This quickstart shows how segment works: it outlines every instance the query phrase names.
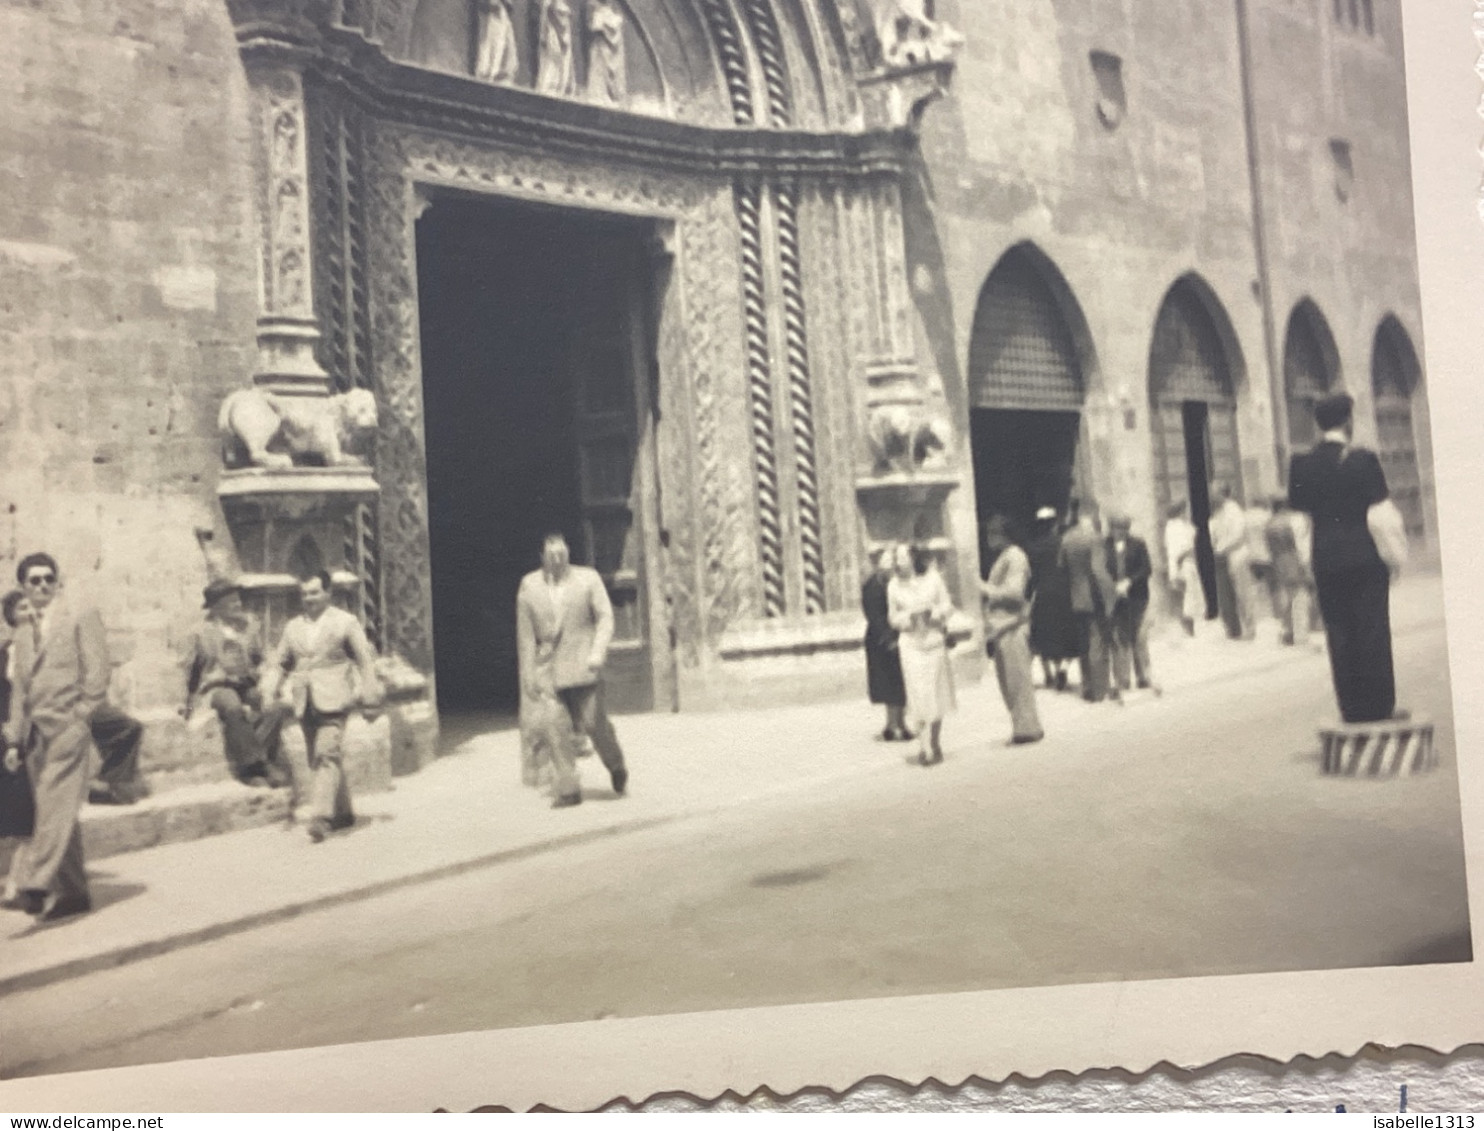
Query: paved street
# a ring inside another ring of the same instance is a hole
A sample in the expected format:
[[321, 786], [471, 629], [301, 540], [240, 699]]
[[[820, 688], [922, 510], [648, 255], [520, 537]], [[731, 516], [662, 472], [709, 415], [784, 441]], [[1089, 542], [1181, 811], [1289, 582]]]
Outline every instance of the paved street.
[[[517, 857], [8, 996], [0, 1013], [0, 1075], [8, 1076], [491, 1027], [813, 1000], [1104, 980], [1464, 960], [1470, 951], [1443, 632], [1432, 620], [1399, 630], [1396, 646], [1403, 704], [1438, 718], [1442, 771], [1393, 781], [1326, 779], [1317, 774], [1314, 725], [1334, 712], [1324, 656], [1267, 648], [1273, 660], [1215, 681], [1194, 678], [1206, 649], [1251, 647], [1204, 640], [1156, 653], [1167, 674], [1168, 694], [1119, 709], [1043, 694], [1048, 741], [1012, 750], [990, 682], [966, 689], [947, 733], [948, 763], [928, 771], [908, 764], [906, 747], [851, 740], [846, 765], [830, 736], [843, 718], [859, 735], [877, 721], [861, 707], [830, 707], [777, 715], [794, 729], [764, 768], [771, 781], [748, 781], [720, 750], [749, 717], [691, 727], [690, 770], [730, 781], [736, 802], [649, 826]], [[631, 740], [636, 806], [644, 805], [646, 752]], [[650, 734], [688, 724], [626, 720], [625, 736]], [[465, 794], [463, 804], [500, 812], [503, 797]], [[327, 846], [350, 854], [374, 829]], [[619, 808], [596, 800], [576, 815]]]

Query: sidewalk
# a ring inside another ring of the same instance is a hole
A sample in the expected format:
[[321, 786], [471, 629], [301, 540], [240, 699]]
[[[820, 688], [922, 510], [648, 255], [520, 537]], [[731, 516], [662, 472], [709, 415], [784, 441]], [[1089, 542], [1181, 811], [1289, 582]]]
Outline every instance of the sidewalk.
[[[0, 917], [0, 996], [138, 960], [323, 908], [598, 838], [631, 832], [777, 795], [828, 790], [848, 779], [899, 772], [913, 746], [877, 742], [878, 712], [861, 701], [745, 712], [632, 716], [618, 721], [633, 773], [628, 798], [614, 798], [597, 759], [584, 759], [585, 804], [554, 812], [545, 797], [519, 783], [518, 736], [513, 729], [477, 735], [417, 775], [397, 779], [393, 791], [357, 798], [358, 828], [317, 846], [309, 843], [303, 829], [280, 824], [108, 857], [90, 866], [96, 910], [89, 915], [40, 927], [12, 912]], [[1281, 647], [1270, 619], [1252, 643], [1226, 642], [1214, 625], [1204, 625], [1194, 639], [1160, 633], [1151, 644], [1166, 700], [1198, 694], [1201, 686], [1298, 664], [1324, 665], [1322, 643], [1303, 649]], [[990, 680], [960, 690], [960, 709], [952, 721], [952, 753], [999, 746], [1009, 728]], [[1073, 695], [1041, 695], [1043, 720], [1050, 734], [1085, 733], [1089, 739], [1119, 726], [1119, 708], [1085, 706]], [[1437, 576], [1405, 580], [1393, 594], [1393, 629], [1398, 635], [1439, 624], [1442, 618], [1442, 586]]]

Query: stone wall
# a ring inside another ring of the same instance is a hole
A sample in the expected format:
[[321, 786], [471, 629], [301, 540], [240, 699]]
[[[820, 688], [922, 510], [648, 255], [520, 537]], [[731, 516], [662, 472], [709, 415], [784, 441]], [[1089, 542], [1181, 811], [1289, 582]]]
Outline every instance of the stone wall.
[[[0, 102], [0, 570], [36, 546], [56, 552], [71, 585], [98, 600], [118, 648], [120, 699], [150, 718], [171, 718], [181, 691], [174, 653], [197, 615], [205, 567], [194, 531], [206, 527], [226, 542], [214, 496], [220, 397], [249, 376], [257, 305], [247, 87], [223, 0], [54, 0], [0, 7], [0, 72], [13, 77]], [[1203, 277], [1231, 321], [1247, 378], [1239, 390], [1242, 455], [1248, 488], [1272, 489], [1278, 478], [1274, 418], [1254, 240], [1236, 0], [938, 0], [938, 13], [967, 37], [950, 97], [926, 113], [922, 165], [903, 188], [908, 276], [924, 373], [967, 427], [968, 347], [979, 290], [1008, 248], [1029, 240], [1056, 266], [1086, 321], [1091, 350], [1085, 418], [1091, 487], [1106, 505], [1130, 511], [1145, 534], [1155, 529], [1147, 382], [1150, 335], [1165, 291], [1187, 271]], [[1376, 0], [1373, 33], [1336, 28], [1330, 0], [1249, 0], [1262, 182], [1279, 350], [1288, 311], [1304, 296], [1320, 306], [1337, 341], [1346, 386], [1362, 400], [1361, 438], [1369, 438], [1370, 347], [1379, 319], [1394, 312], [1421, 354], [1397, 0]], [[756, 611], [755, 534], [744, 462], [723, 457], [747, 450], [744, 356], [729, 318], [738, 308], [737, 279], [701, 271], [710, 289], [693, 293], [687, 280], [694, 263], [736, 259], [730, 189], [687, 205], [710, 222], [679, 227], [676, 304], [664, 321], [662, 351], [718, 358], [669, 409], [724, 403], [727, 429], [683, 431], [672, 412], [658, 441], [661, 466], [696, 468], [680, 510], [697, 533], [670, 551], [683, 683], [713, 680], [718, 670], [702, 651]], [[829, 234], [838, 200], [809, 188], [800, 203], [814, 404], [822, 422], [816, 455], [838, 477], [860, 438], [846, 430], [858, 398], [838, 388], [864, 334], [856, 291], [840, 270], [853, 237]], [[822, 655], [834, 652], [854, 607], [853, 484], [824, 483], [821, 505], [828, 552]], [[382, 366], [415, 375], [415, 310], [392, 293], [410, 268], [378, 261], [371, 275]], [[968, 446], [960, 445], [948, 522], [967, 585], [974, 555], [974, 503]], [[405, 381], [386, 418], [400, 424], [401, 471], [417, 478], [416, 381]], [[376, 186], [368, 213], [405, 238], [405, 183]], [[1111, 127], [1092, 53], [1119, 58], [1126, 107]], [[386, 600], [410, 607], [426, 600], [419, 564], [387, 578]], [[1355, 176], [1339, 200], [1330, 142], [1348, 140]], [[406, 142], [384, 129], [370, 138], [374, 154]], [[393, 152], [408, 179], [440, 180]], [[769, 666], [767, 640], [737, 646]], [[378, 245], [388, 256], [409, 251], [387, 238]], [[831, 294], [848, 299], [842, 311], [820, 305]]]
[[[1092, 489], [1105, 505], [1129, 511], [1146, 535], [1156, 529], [1148, 409], [1150, 335], [1164, 293], [1184, 272], [1195, 271], [1210, 285], [1233, 327], [1248, 380], [1238, 390], [1243, 477], [1248, 490], [1272, 491], [1279, 481], [1273, 410], [1269, 376], [1255, 245], [1236, 3], [1187, 0], [1132, 5], [1113, 0], [942, 0], [939, 12], [967, 35], [950, 98], [927, 113], [923, 143], [925, 165], [920, 190], [908, 200], [909, 249], [914, 260], [914, 295], [940, 371], [966, 404], [969, 338], [980, 288], [1006, 249], [1032, 241], [1058, 268], [1086, 318], [1095, 356], [1089, 366], [1085, 437]], [[1392, 0], [1376, 0], [1376, 34], [1336, 36], [1330, 0], [1256, 0], [1251, 6], [1253, 74], [1279, 352], [1288, 312], [1305, 295], [1320, 304], [1340, 345], [1347, 386], [1368, 405], [1371, 338], [1386, 311], [1395, 311], [1420, 350], [1398, 7]], [[1093, 52], [1119, 57], [1126, 110], [1113, 129], [1101, 117]], [[1330, 167], [1330, 138], [1349, 138], [1357, 174], [1348, 204], [1337, 199]], [[973, 522], [971, 490], [956, 496], [959, 522]], [[1361, 438], [1374, 434], [1367, 409], [1361, 409]]]
[[115, 643], [119, 698], [148, 710], [178, 703], [182, 694], [174, 650], [198, 614], [205, 568], [195, 529], [219, 527], [214, 491], [217, 410], [223, 393], [248, 378], [256, 308], [244, 80], [225, 6], [220, 0], [50, 0], [0, 6], [0, 72], [7, 76], [0, 104], [0, 569], [8, 577], [18, 556], [43, 546], [58, 556], [67, 584], [98, 602]]
[[[1332, 332], [1339, 355], [1339, 383], [1357, 399], [1357, 438], [1369, 444], [1375, 441], [1375, 422], [1371, 411], [1372, 349], [1377, 328], [1389, 313], [1400, 321], [1420, 358], [1423, 347], [1417, 272], [1400, 7], [1394, 0], [1375, 0], [1372, 29], [1335, 19], [1333, 0], [1258, 0], [1253, 5], [1254, 90], [1279, 350], [1290, 312], [1305, 297], [1316, 303]], [[1430, 496], [1431, 472], [1424, 397], [1415, 404], [1425, 496]], [[1330, 142], [1348, 143], [1353, 174], [1342, 178]], [[1429, 522], [1430, 539], [1436, 539], [1435, 518]]]

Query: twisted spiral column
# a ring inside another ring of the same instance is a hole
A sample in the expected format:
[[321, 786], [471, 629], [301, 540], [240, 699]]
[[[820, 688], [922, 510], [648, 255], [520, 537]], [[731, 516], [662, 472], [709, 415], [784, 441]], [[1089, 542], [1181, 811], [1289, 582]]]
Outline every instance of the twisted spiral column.
[[735, 197], [741, 237], [742, 275], [749, 396], [758, 505], [763, 611], [767, 617], [782, 616], [785, 611], [783, 543], [774, 424], [773, 382], [761, 231], [762, 190], [757, 183], [737, 182]]
[[805, 614], [821, 613], [825, 608], [825, 572], [807, 327], [800, 254], [796, 185], [784, 182], [775, 187], [783, 316], [797, 490]]
[[726, 0], [702, 0], [701, 6], [717, 49], [736, 125], [752, 125], [755, 118], [746, 53], [741, 32]]
[[776, 128], [786, 128], [792, 124], [792, 102], [781, 38], [775, 15], [768, 0], [747, 0], [745, 10], [762, 71], [769, 105], [769, 124]]

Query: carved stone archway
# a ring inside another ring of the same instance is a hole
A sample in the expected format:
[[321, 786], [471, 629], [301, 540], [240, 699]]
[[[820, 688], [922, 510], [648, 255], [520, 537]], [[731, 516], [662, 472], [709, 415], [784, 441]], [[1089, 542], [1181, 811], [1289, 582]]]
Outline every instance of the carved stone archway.
[[[659, 419], [655, 456], [664, 492], [663, 530], [654, 547], [665, 561], [649, 603], [675, 646], [671, 677], [681, 703], [714, 701], [725, 664], [785, 653], [814, 654], [853, 633], [862, 535], [928, 529], [955, 479], [915, 460], [882, 465], [882, 423], [934, 415], [916, 366], [898, 187], [917, 143], [911, 125], [948, 82], [952, 35], [943, 27], [940, 54], [882, 65], [881, 37], [852, 0], [698, 0], [715, 72], [731, 122], [686, 121], [474, 78], [397, 59], [408, 50], [417, 0], [228, 0], [257, 105], [287, 104], [303, 125], [304, 149], [286, 160], [266, 112], [255, 118], [267, 320], [274, 312], [271, 285], [286, 263], [302, 272], [296, 358], [326, 388], [371, 390], [381, 409], [372, 463], [380, 495], [345, 518], [345, 563], [358, 579], [362, 616], [382, 647], [430, 674], [432, 648], [414, 224], [429, 191], [454, 190], [652, 218], [670, 236], [656, 252], [672, 260], [658, 331]], [[286, 197], [304, 206], [300, 225], [274, 225], [274, 203]], [[680, 0], [629, 0], [624, 12], [642, 11]], [[933, 44], [933, 26], [907, 24], [919, 40]]]

